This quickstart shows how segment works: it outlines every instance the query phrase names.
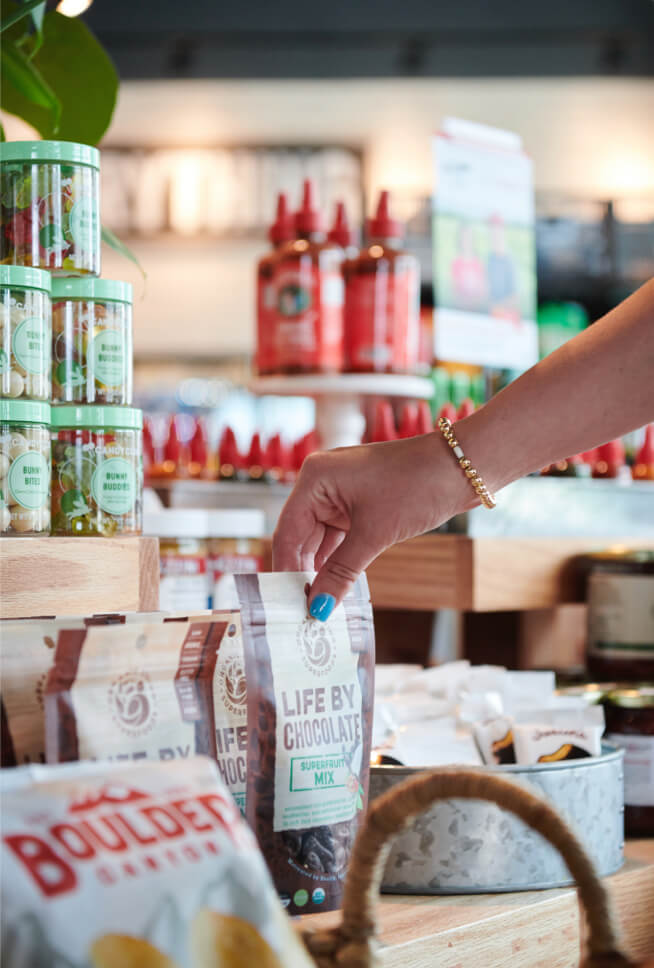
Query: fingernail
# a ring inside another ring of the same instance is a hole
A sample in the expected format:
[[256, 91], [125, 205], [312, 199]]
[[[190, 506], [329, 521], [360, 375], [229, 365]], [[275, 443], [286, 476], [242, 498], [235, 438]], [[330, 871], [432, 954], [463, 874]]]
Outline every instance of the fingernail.
[[311, 603], [309, 609], [310, 615], [314, 618], [322, 622], [326, 622], [333, 610], [335, 605], [335, 600], [334, 595], [322, 593], [316, 596]]

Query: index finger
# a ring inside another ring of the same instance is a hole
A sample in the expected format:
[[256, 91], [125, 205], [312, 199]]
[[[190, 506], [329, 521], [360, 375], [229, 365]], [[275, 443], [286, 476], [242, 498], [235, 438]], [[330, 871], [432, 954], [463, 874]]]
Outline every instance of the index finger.
[[277, 571], [302, 571], [302, 554], [304, 546], [316, 528], [317, 519], [303, 495], [296, 487], [287, 500], [281, 513], [273, 537], [272, 555], [273, 559], [273, 569]]

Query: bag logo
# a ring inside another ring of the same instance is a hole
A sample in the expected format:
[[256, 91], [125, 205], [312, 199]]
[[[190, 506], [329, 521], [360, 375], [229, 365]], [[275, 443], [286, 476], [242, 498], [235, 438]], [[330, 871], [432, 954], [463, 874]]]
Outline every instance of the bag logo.
[[[220, 691], [223, 704], [234, 716], [243, 717], [247, 714], [247, 688], [242, 647], [240, 636], [235, 635], [229, 640], [225, 640], [219, 654], [218, 663], [218, 672]], [[230, 629], [228, 635], [232, 634]]]
[[154, 690], [147, 673], [138, 671], [131, 671], [118, 676], [113, 682], [109, 690], [108, 697], [113, 720], [126, 735], [134, 737], [144, 735], [152, 729], [156, 721], [156, 699]]
[[333, 633], [326, 625], [311, 618], [306, 618], [298, 630], [298, 642], [300, 654], [305, 667], [316, 676], [323, 676], [329, 673], [334, 665], [335, 657], [335, 644]]

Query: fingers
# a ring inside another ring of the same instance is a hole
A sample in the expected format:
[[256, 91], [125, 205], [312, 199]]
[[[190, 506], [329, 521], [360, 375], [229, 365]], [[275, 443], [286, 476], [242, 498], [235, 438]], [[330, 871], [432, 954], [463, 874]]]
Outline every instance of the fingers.
[[358, 576], [378, 554], [381, 549], [373, 548], [365, 539], [354, 532], [349, 532], [333, 553], [329, 556], [320, 569], [313, 583], [309, 596], [309, 612], [315, 618], [321, 621], [326, 621], [346, 594]]
[[326, 526], [324, 530], [324, 537], [318, 549], [315, 554], [312, 570], [320, 571], [325, 562], [341, 544], [345, 537], [346, 532], [341, 529], [329, 526]]

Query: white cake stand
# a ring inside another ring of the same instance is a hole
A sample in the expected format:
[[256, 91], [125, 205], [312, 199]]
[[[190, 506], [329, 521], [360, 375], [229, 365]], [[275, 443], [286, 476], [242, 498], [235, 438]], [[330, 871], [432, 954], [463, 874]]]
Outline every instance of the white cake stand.
[[434, 390], [431, 380], [423, 377], [392, 374], [360, 374], [267, 376], [256, 378], [249, 386], [256, 395], [301, 396], [313, 398], [316, 402], [316, 428], [325, 449], [360, 444], [365, 428], [365, 418], [362, 405], [364, 398], [372, 396], [386, 397], [390, 396], [409, 399], [430, 399]]

